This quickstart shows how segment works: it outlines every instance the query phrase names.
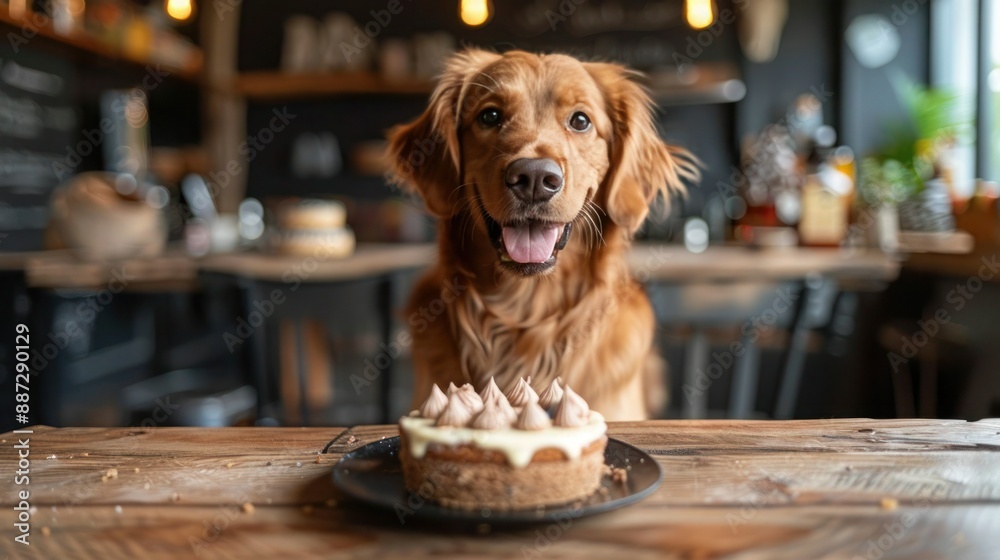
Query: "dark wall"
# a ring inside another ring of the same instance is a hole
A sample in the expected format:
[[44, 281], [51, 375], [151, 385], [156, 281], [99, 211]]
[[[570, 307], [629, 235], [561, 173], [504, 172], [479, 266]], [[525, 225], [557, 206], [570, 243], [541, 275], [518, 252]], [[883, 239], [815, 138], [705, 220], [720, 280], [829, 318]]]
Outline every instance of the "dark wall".
[[887, 125], [904, 117], [904, 110], [900, 105], [890, 80], [893, 73], [900, 73], [917, 82], [926, 83], [929, 77], [930, 13], [929, 3], [925, 0], [909, 0], [902, 2], [859, 0], [844, 0], [843, 15], [844, 26], [848, 25], [857, 16], [871, 13], [880, 14], [889, 19], [898, 31], [902, 41], [900, 52], [892, 62], [882, 68], [868, 69], [861, 66], [845, 44], [841, 41], [842, 71], [842, 92], [840, 105], [843, 116], [841, 139], [861, 155], [867, 154], [883, 145], [886, 141], [885, 132]]
[[740, 141], [749, 134], [757, 134], [766, 125], [784, 117], [789, 107], [800, 94], [816, 91], [834, 92], [829, 101], [822, 100], [826, 122], [836, 124], [837, 92], [839, 88], [840, 27], [840, 0], [812, 0], [807, 2], [789, 1], [788, 18], [780, 40], [779, 50], [774, 60], [766, 63], [752, 63], [741, 57], [744, 80], [747, 86], [747, 96], [737, 105], [736, 140]]
[[[560, 5], [573, 6], [571, 1], [515, 0], [494, 3], [496, 11], [492, 22], [480, 29], [469, 29], [459, 21], [457, 1], [402, 1], [403, 9], [380, 33], [377, 40], [393, 37], [407, 38], [417, 33], [445, 30], [457, 38], [459, 45], [473, 45], [500, 51], [519, 49], [544, 52], [564, 52], [589, 60], [615, 60], [643, 70], [674, 69], [679, 56], [690, 58], [690, 45], [697, 41], [699, 32], [692, 31], [682, 20], [683, 0], [668, 0], [670, 23], [658, 29], [608, 30], [592, 33], [574, 26], [575, 18], [589, 16], [580, 10], [553, 20], [556, 28], [531, 26], [523, 20], [527, 8], [549, 4], [555, 13]], [[381, 138], [388, 127], [412, 119], [424, 109], [427, 95], [407, 96], [361, 96], [319, 99], [288, 104], [289, 110], [298, 116], [287, 133], [282, 133], [252, 161], [247, 191], [250, 196], [328, 194], [367, 198], [389, 197], [392, 193], [379, 178], [360, 177], [351, 172], [348, 164], [344, 173], [332, 179], [298, 179], [289, 172], [290, 149], [299, 133], [331, 131], [337, 138], [345, 158], [359, 141]], [[304, 14], [319, 18], [332, 10], [348, 12], [360, 25], [372, 20], [371, 10], [384, 10], [388, 0], [349, 3], [290, 0], [281, 3], [245, 2], [241, 16], [239, 66], [243, 71], [279, 68], [284, 22], [292, 14]], [[722, 177], [734, 160], [731, 105], [710, 104], [663, 108], [659, 117], [662, 132], [671, 141], [691, 149], [706, 165], [706, 182]], [[693, 59], [698, 63], [736, 60], [738, 52], [734, 24], [719, 27]], [[275, 105], [263, 103], [250, 105], [247, 130], [251, 132], [265, 127]], [[697, 212], [702, 206], [703, 193], [696, 188], [682, 205]], [[638, 0], [618, 2], [633, 12], [641, 9], [648, 3]], [[579, 10], [598, 8], [601, 2], [581, 3]], [[730, 0], [718, 1], [719, 10], [733, 9]]]
[[[681, 204], [688, 215], [702, 212], [706, 201], [717, 194], [717, 184], [728, 184], [734, 165], [738, 164], [738, 145], [746, 135], [758, 133], [766, 124], [781, 119], [797, 96], [810, 91], [823, 98], [826, 121], [838, 129], [840, 143], [848, 144], [862, 155], [881, 143], [886, 122], [902, 114], [887, 74], [897, 68], [919, 81], [927, 78], [928, 3], [911, 0], [918, 10], [899, 29], [904, 41], [901, 53], [887, 68], [868, 70], [861, 68], [843, 42], [844, 29], [856, 15], [875, 12], [892, 16], [899, 7], [893, 0], [814, 0], [789, 2], [789, 13], [776, 59], [768, 63], [750, 63], [742, 56], [737, 39], [738, 22], [716, 26], [708, 40], [678, 19], [658, 30], [614, 31], [586, 34], [572, 26], [580, 12], [570, 14], [553, 28], [529, 31], [520, 19], [527, 7], [544, 4], [545, 0], [513, 0], [495, 4], [496, 18], [482, 29], [469, 29], [459, 22], [456, 1], [403, 1], [403, 9], [377, 38], [410, 37], [415, 33], [444, 30], [456, 36], [461, 44], [504, 50], [515, 48], [538, 51], [562, 51], [588, 59], [618, 60], [644, 70], [671, 69], [695, 52], [694, 63], [727, 61], [739, 67], [747, 87], [747, 96], [737, 104], [707, 104], [661, 108], [660, 123], [665, 137], [692, 150], [705, 164], [705, 178]], [[379, 178], [358, 177], [349, 171], [331, 180], [299, 180], [288, 171], [290, 145], [302, 131], [332, 131], [338, 138], [345, 157], [358, 141], [380, 138], [387, 127], [411, 118], [420, 113], [427, 96], [410, 96], [334, 98], [300, 102], [288, 105], [300, 118], [250, 165], [249, 194], [254, 197], [275, 194], [338, 194], [377, 198], [392, 195]], [[249, 1], [243, 5], [239, 57], [242, 70], [273, 69], [279, 67], [284, 22], [291, 14], [308, 14], [319, 18], [333, 10], [347, 11], [361, 24], [372, 20], [371, 11], [384, 9], [388, 0], [350, 3], [288, 0], [279, 4]], [[273, 105], [256, 103], [249, 110], [248, 131], [258, 130], [267, 125]], [[719, 11], [732, 10], [739, 16], [741, 4], [723, 0], [717, 2]], [[621, 1], [621, 6], [641, 7], [645, 2]], [[676, 16], [680, 18], [683, 1], [675, 0]], [[602, 2], [583, 2], [579, 8], [601, 6]]]

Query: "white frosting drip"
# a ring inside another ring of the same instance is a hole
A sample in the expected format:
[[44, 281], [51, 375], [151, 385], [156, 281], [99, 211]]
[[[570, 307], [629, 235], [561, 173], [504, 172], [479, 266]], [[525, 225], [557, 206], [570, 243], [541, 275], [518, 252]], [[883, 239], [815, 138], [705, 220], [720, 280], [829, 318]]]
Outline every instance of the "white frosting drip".
[[400, 419], [400, 428], [405, 433], [411, 455], [418, 459], [424, 456], [429, 445], [433, 443], [451, 446], [471, 443], [483, 449], [504, 453], [510, 466], [521, 469], [529, 464], [537, 451], [547, 448], [559, 449], [571, 460], [577, 460], [585, 448], [606, 434], [607, 427], [603, 415], [592, 410], [587, 424], [575, 427], [552, 427], [535, 431], [518, 430], [511, 428], [495, 430], [449, 427], [435, 427], [433, 420], [411, 415]]

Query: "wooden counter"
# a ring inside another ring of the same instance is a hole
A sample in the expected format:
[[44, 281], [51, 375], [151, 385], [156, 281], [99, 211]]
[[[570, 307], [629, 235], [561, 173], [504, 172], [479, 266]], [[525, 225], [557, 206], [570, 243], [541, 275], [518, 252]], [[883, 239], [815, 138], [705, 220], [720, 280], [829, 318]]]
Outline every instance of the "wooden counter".
[[805, 421], [661, 421], [612, 425], [609, 434], [654, 454], [664, 470], [664, 481], [654, 495], [635, 505], [608, 514], [552, 525], [515, 529], [481, 526], [479, 533], [454, 533], [400, 522], [393, 513], [366, 509], [341, 497], [331, 484], [331, 468], [345, 451], [396, 433], [395, 426], [344, 428], [168, 428], [58, 429], [38, 427], [30, 437], [31, 547], [14, 543], [14, 479], [16, 434], [2, 434], [0, 464], [7, 465], [0, 515], [0, 552], [4, 557], [54, 559], [370, 557], [374, 558], [642, 558], [839, 559], [864, 558], [989, 559], [1000, 546], [1000, 419], [977, 421], [852, 419]]
[[290, 256], [252, 252], [210, 255], [201, 260], [200, 267], [204, 271], [230, 274], [243, 277], [276, 282], [287, 282], [289, 277], [304, 282], [330, 282], [375, 277], [396, 271], [427, 267], [436, 259], [436, 246], [432, 244], [361, 244], [353, 255], [345, 258], [333, 258]]
[[757, 249], [743, 246], [723, 245], [712, 246], [701, 253], [693, 253], [676, 244], [637, 243], [632, 250], [629, 263], [634, 275], [641, 280], [690, 282], [695, 281], [775, 281], [801, 279], [811, 276], [821, 276], [847, 281], [862, 281], [885, 282], [895, 279], [900, 268], [897, 257], [876, 250], [796, 247], [773, 249]]
[[[344, 259], [284, 256], [253, 252], [214, 254], [198, 259], [175, 250], [152, 259], [131, 259], [117, 263], [104, 264], [79, 261], [66, 251], [0, 254], [0, 270], [24, 269], [30, 286], [40, 288], [86, 288], [103, 289], [112, 278], [115, 270], [124, 270], [138, 278], [136, 286], [156, 282], [172, 282], [182, 285], [194, 283], [199, 271], [229, 274], [259, 280], [282, 282], [290, 275], [301, 282], [327, 282], [357, 279], [428, 266], [437, 258], [434, 244], [361, 244], [354, 255]], [[801, 279], [811, 276], [824, 276], [846, 281], [869, 281], [879, 283], [893, 280], [900, 270], [897, 258], [878, 251], [811, 248], [796, 248], [761, 250], [738, 246], [712, 246], [702, 253], [692, 253], [677, 244], [639, 243], [634, 246], [629, 258], [633, 273], [642, 281], [686, 282], [697, 281], [775, 281]]]

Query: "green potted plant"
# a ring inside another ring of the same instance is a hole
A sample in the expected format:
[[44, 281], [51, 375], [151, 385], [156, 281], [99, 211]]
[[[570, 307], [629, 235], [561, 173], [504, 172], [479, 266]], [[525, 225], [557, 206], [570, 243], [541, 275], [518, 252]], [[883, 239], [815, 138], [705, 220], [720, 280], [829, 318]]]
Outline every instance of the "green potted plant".
[[962, 139], [961, 96], [944, 90], [925, 87], [898, 76], [894, 81], [899, 99], [907, 111], [907, 121], [890, 128], [891, 142], [882, 150], [864, 159], [861, 165], [859, 190], [862, 202], [868, 207], [898, 211], [899, 228], [903, 230], [934, 231], [950, 231], [954, 229], [951, 198], [945, 179], [949, 174], [946, 162], [948, 153]]

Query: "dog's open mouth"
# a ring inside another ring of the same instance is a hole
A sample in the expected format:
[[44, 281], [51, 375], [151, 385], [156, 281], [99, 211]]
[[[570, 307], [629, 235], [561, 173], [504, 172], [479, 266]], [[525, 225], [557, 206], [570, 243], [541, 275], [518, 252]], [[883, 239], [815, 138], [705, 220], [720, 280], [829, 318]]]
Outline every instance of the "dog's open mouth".
[[566, 247], [571, 233], [572, 223], [556, 223], [538, 220], [527, 220], [501, 225], [484, 212], [483, 216], [488, 228], [491, 242], [498, 252], [500, 263], [505, 267], [526, 275], [538, 274], [552, 268], [555, 264], [558, 252]]

